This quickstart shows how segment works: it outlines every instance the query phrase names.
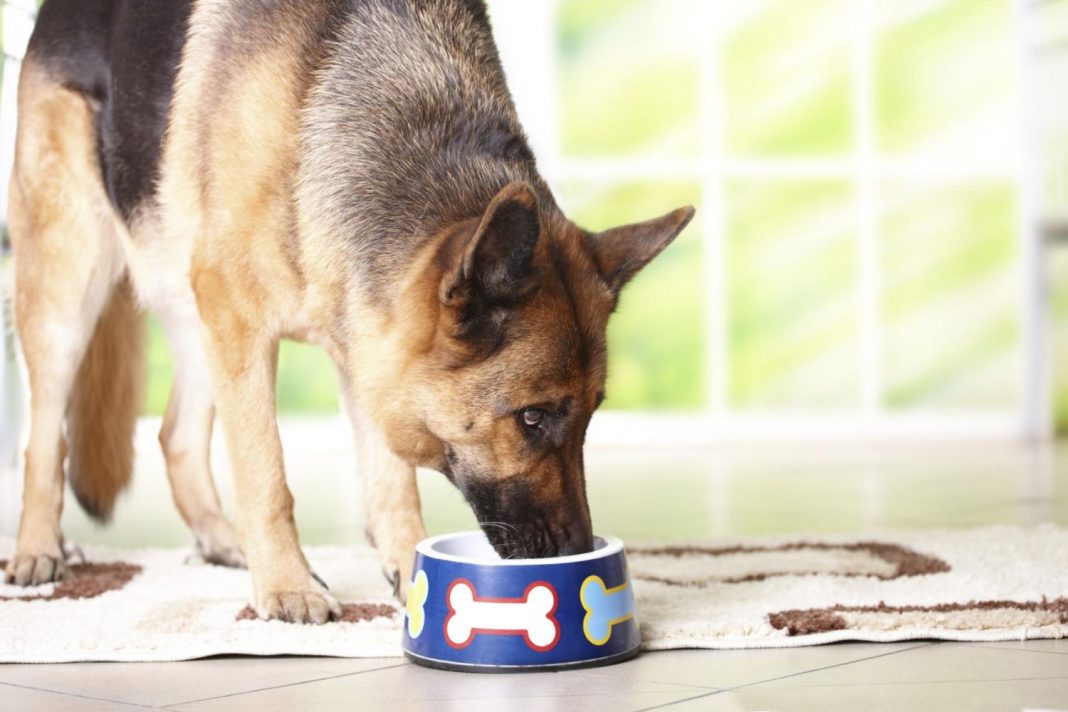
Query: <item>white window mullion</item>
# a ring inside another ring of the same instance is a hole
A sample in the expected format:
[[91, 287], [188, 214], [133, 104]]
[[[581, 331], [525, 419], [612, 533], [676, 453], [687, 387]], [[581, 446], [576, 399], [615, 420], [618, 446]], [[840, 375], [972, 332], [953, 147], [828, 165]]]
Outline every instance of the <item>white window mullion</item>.
[[1018, 151], [1016, 164], [1017, 206], [1017, 227], [1020, 255], [1022, 357], [1020, 365], [1023, 390], [1021, 408], [1021, 423], [1024, 437], [1035, 440], [1051, 438], [1053, 432], [1051, 359], [1049, 352], [1049, 304], [1051, 297], [1047, 283], [1047, 264], [1039, 217], [1040, 191], [1037, 143], [1041, 135], [1037, 94], [1034, 85], [1037, 47], [1033, 22], [1033, 8], [1027, 0], [1013, 0], [1013, 11], [1016, 54], [1015, 91], [1016, 95]]
[[560, 174], [561, 158], [560, 124], [558, 106], [559, 89], [558, 54], [556, 50], [556, 32], [557, 0], [540, 0], [536, 2], [518, 3], [513, 0], [492, 0], [490, 7], [492, 26], [500, 58], [522, 124], [538, 161], [539, 169], [549, 183], [555, 187]]
[[706, 370], [708, 407], [716, 421], [726, 417], [729, 410], [729, 317], [727, 297], [726, 189], [725, 150], [723, 143], [723, 99], [721, 81], [721, 64], [724, 23], [718, 15], [719, 3], [695, 0], [693, 9], [696, 22], [707, 38], [700, 48], [700, 111], [702, 143], [701, 161], [702, 197], [698, 218], [703, 240], [703, 267], [706, 311], [706, 339], [707, 349]]
[[879, 212], [876, 182], [881, 174], [878, 169], [875, 140], [876, 116], [874, 89], [875, 65], [874, 56], [875, 22], [872, 0], [854, 0], [852, 9], [851, 54], [852, 109], [856, 130], [853, 153], [855, 190], [857, 199], [858, 253], [858, 303], [860, 322], [860, 364], [862, 413], [870, 423], [879, 418], [882, 408], [882, 345], [880, 297], [881, 284], [879, 242]]

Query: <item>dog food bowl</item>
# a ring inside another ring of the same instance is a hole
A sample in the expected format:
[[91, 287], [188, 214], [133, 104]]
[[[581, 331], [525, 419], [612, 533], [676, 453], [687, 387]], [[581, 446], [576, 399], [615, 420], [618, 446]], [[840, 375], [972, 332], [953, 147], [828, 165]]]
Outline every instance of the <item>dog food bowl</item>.
[[609, 664], [637, 655], [641, 640], [622, 542], [612, 537], [594, 537], [594, 550], [586, 554], [542, 559], [500, 559], [481, 531], [431, 537], [417, 544], [413, 577], [409, 588], [403, 634], [403, 650], [412, 661], [432, 667], [462, 671], [505, 672], [524, 670], [547, 670]]

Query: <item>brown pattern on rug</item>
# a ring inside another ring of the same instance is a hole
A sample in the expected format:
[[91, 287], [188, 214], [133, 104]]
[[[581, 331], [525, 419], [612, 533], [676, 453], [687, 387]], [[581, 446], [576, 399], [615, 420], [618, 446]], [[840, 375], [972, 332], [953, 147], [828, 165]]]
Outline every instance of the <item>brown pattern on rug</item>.
[[633, 578], [672, 586], [701, 587], [718, 583], [732, 584], [762, 581], [773, 576], [799, 575], [872, 576], [884, 580], [949, 572], [950, 565], [942, 560], [899, 545], [870, 541], [845, 544], [800, 541], [776, 546], [741, 546], [721, 547], [691, 546], [631, 547], [628, 551], [632, 554], [678, 558], [698, 556], [725, 556], [730, 555], [812, 551], [827, 552], [855, 552], [864, 553], [881, 560], [892, 567], [892, 572], [887, 575], [869, 571], [847, 572], [812, 571], [772, 571], [749, 574], [744, 576], [708, 579], [684, 579], [637, 573]]
[[[66, 577], [54, 585], [53, 591], [50, 595], [0, 596], [0, 601], [47, 601], [63, 599], [85, 599], [94, 598], [104, 593], [121, 589], [143, 570], [141, 566], [122, 562], [110, 562], [106, 563], [81, 563], [70, 565]], [[0, 560], [0, 571], [6, 567], [7, 560]]]
[[[400, 610], [387, 604], [371, 603], [360, 603], [356, 604], [341, 604], [341, 616], [336, 622], [342, 622], [351, 623], [367, 621], [383, 618], [393, 619]], [[235, 617], [236, 621], [260, 620], [251, 606], [246, 605]]]
[[[935, 618], [945, 628], [948, 614], [966, 614], [958, 617], [974, 623], [963, 629], [974, 630], [996, 627], [996, 625], [984, 625], [984, 621], [1006, 613], [1014, 614], [1017, 619], [1023, 618], [1023, 624], [1038, 627], [1055, 623], [1068, 624], [1068, 598], [1061, 597], [1057, 599], [1026, 602], [1004, 600], [988, 601], [973, 601], [966, 603], [947, 603], [930, 606], [887, 606], [883, 601], [877, 606], [847, 606], [837, 605], [825, 608], [788, 610], [769, 614], [769, 622], [775, 629], [786, 630], [791, 637], [860, 627], [849, 623], [848, 614], [875, 614], [888, 619], [884, 627], [900, 628], [909, 625], [930, 625], [930, 620]], [[866, 619], [867, 625], [872, 624], [870, 615]]]

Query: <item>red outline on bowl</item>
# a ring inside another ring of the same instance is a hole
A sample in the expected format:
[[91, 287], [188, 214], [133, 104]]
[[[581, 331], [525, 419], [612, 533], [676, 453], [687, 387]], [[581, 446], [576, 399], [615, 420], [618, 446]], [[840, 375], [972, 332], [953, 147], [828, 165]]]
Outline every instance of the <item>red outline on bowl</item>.
[[[478, 634], [505, 635], [522, 635], [527, 646], [537, 652], [547, 652], [557, 645], [561, 636], [561, 627], [555, 615], [559, 605], [559, 596], [554, 586], [547, 581], [539, 580], [528, 585], [522, 596], [518, 598], [496, 597], [479, 597], [475, 585], [470, 580], [461, 577], [454, 580], [449, 586], [446, 592], [446, 604], [449, 610], [443, 625], [443, 635], [447, 644], [454, 649], [460, 650], [469, 646]], [[553, 606], [545, 616], [554, 624], [555, 636], [547, 646], [537, 646], [530, 640], [528, 631], [524, 629], [496, 629], [472, 628], [468, 638], [461, 643], [454, 643], [447, 632], [448, 623], [456, 613], [451, 603], [451, 593], [454, 587], [462, 583], [471, 589], [474, 601], [483, 602], [525, 604], [529, 594], [535, 587], [542, 586], [548, 588], [553, 597]]]

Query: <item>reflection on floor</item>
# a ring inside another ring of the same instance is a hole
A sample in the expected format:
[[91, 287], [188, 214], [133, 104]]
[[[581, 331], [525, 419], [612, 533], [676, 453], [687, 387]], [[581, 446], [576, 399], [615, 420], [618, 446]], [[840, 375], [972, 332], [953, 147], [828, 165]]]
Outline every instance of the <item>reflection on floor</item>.
[[[461, 675], [421, 669], [396, 659], [368, 660], [222, 658], [190, 663], [128, 665], [0, 666], [0, 697], [6, 710], [88, 710], [162, 706], [174, 709], [358, 709], [394, 704], [400, 709], [507, 709], [521, 703], [526, 708], [640, 710], [668, 704], [677, 709], [884, 709], [1068, 709], [1068, 640], [981, 645], [915, 643], [895, 645], [839, 645], [793, 650], [651, 653], [629, 663], [591, 671], [510, 676]], [[1068, 449], [1032, 449], [1009, 446], [845, 447], [841, 446], [683, 450], [589, 449], [586, 462], [596, 530], [630, 539], [662, 540], [767, 533], [851, 531], [887, 528], [961, 527], [997, 523], [1068, 522]], [[282, 433], [302, 538], [307, 543], [350, 543], [363, 537], [363, 519], [348, 430], [340, 421], [287, 421]], [[120, 503], [113, 525], [103, 530], [93, 525], [72, 505], [63, 517], [66, 534], [74, 541], [126, 545], [187, 545], [189, 538], [171, 503], [151, 421], [139, 431], [140, 459], [133, 489]], [[432, 533], [473, 527], [475, 522], [459, 496], [439, 474], [420, 473], [427, 524]], [[0, 533], [14, 533], [18, 479], [5, 472], [0, 483]], [[215, 455], [221, 492], [231, 512], [233, 499], [224, 455]]]

